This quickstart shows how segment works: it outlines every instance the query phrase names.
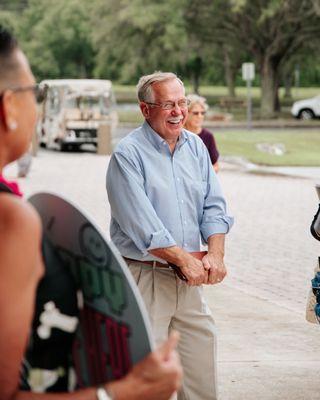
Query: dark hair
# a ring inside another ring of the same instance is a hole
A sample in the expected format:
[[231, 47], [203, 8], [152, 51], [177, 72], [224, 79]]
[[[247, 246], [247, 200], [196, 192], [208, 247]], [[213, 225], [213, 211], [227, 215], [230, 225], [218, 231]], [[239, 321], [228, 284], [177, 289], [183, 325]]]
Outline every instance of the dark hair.
[[0, 57], [6, 57], [10, 56], [15, 49], [17, 49], [18, 45], [16, 40], [10, 32], [6, 29], [0, 25]]
[[16, 50], [18, 49], [18, 45], [17, 41], [11, 33], [6, 29], [0, 25], [0, 87], [3, 86], [3, 82], [7, 82], [11, 80], [13, 76], [17, 71], [20, 67], [19, 63], [15, 55]]

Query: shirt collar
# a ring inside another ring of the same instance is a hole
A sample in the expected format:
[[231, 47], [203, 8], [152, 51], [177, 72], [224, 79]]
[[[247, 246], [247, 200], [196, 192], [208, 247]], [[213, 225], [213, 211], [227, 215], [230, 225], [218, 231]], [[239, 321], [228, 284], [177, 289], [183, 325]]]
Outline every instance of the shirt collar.
[[[164, 144], [168, 143], [151, 127], [147, 121], [144, 121], [143, 125], [142, 126], [145, 133], [150, 142], [159, 150], [163, 148]], [[188, 136], [184, 128], [181, 133], [178, 141], [176, 147], [177, 149], [181, 147], [188, 139]]]

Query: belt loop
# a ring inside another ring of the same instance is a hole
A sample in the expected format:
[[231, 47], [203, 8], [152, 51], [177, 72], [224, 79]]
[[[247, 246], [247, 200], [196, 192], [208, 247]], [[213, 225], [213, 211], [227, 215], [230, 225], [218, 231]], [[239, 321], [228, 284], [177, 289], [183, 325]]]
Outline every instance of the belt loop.
[[152, 266], [153, 270], [157, 269], [156, 268], [156, 266], [157, 262], [155, 261], [153, 261]]

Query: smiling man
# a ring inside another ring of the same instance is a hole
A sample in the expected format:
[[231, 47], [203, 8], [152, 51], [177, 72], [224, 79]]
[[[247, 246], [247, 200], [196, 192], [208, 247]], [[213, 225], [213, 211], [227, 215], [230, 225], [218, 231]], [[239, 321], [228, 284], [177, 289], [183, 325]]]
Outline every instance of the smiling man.
[[[202, 295], [202, 284], [215, 284], [221, 282], [227, 273], [224, 263], [224, 237], [233, 223], [232, 218], [226, 215], [226, 205], [206, 148], [199, 137], [183, 129], [188, 112], [188, 102], [182, 81], [173, 73], [156, 72], [140, 79], [137, 88], [141, 111], [145, 119], [145, 123], [121, 141], [112, 155], [107, 174], [107, 188], [112, 214], [110, 230], [111, 238], [125, 259], [145, 301], [156, 342], [160, 342], [173, 329], [180, 331], [181, 339], [178, 348], [184, 370], [184, 381], [178, 399], [217, 400], [216, 371], [216, 347], [215, 326], [209, 309]], [[190, 253], [199, 251], [201, 240], [208, 245], [208, 253], [200, 260]], [[176, 266], [178, 276], [169, 264]]]

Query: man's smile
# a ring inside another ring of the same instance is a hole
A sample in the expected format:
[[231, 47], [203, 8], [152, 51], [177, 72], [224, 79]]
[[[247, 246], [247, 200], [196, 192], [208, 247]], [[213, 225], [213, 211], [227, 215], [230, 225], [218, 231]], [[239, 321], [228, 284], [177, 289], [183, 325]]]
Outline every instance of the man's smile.
[[183, 119], [183, 116], [178, 116], [180, 117], [171, 118], [167, 120], [168, 123], [173, 124], [175, 125], [180, 123]]

